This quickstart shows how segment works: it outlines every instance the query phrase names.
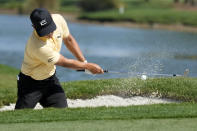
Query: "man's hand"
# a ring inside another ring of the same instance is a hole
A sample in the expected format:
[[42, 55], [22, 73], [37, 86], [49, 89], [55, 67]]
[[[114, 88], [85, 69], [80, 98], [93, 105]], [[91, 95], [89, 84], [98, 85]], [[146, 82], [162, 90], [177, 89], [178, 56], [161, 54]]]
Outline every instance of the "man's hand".
[[[64, 41], [64, 43], [66, 46], [70, 51], [78, 60], [82, 62], [86, 60], [85, 59], [80, 49], [78, 44], [75, 39], [71, 34], [68, 34], [70, 35], [63, 39]], [[98, 65], [93, 63], [85, 63], [85, 67], [84, 65], [83, 67], [84, 62], [83, 64], [79, 64], [81, 63], [75, 61], [74, 63], [70, 64], [70, 66], [68, 66], [68, 64], [66, 65], [64, 62], [64, 67], [68, 67], [75, 69], [84, 69], [84, 67], [86, 68], [85, 69], [89, 71], [93, 74], [100, 74], [104, 73], [102, 68]], [[58, 64], [61, 65], [63, 64]], [[66, 62], [68, 63], [68, 61]]]
[[104, 72], [102, 68], [98, 65], [94, 63], [86, 63], [85, 68], [85, 69], [89, 70], [92, 74], [103, 74]]

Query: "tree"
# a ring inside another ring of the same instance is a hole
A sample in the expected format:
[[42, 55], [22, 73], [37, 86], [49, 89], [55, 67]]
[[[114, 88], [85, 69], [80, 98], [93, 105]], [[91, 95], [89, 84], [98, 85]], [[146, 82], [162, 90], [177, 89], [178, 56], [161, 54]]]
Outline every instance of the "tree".
[[120, 1], [118, 0], [80, 0], [79, 5], [83, 10], [88, 12], [93, 11], [107, 10], [109, 9], [118, 8], [119, 4], [120, 6]]
[[54, 11], [58, 9], [60, 4], [59, 1], [60, 0], [27, 0], [24, 7], [25, 12], [31, 12], [33, 9], [38, 8], [45, 8], [51, 11]]
[[184, 0], [184, 4], [190, 4], [191, 6], [195, 6], [196, 2], [195, 0]]
[[174, 0], [174, 3], [179, 3], [181, 1], [177, 0]]
[[190, 3], [193, 7], [195, 4], [195, 0], [190, 0]]
[[187, 4], [189, 3], [189, 0], [184, 0], [184, 3]]

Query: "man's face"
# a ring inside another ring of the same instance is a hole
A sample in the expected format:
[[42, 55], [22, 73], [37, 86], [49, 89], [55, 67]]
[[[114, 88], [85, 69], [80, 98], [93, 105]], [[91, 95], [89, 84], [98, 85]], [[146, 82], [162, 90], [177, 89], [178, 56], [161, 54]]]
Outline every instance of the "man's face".
[[[48, 38], [52, 38], [53, 34], [53, 32], [51, 32], [51, 33], [45, 36], [42, 37], [44, 37], [48, 39]], [[36, 30], [33, 25], [31, 26]]]
[[43, 37], [47, 38], [52, 38], [53, 34], [53, 32], [49, 34]]

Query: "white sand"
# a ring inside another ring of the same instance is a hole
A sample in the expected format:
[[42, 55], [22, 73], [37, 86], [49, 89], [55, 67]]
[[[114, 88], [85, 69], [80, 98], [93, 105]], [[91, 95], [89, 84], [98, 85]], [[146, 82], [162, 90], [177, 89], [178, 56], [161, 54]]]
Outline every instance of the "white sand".
[[[69, 108], [86, 107], [93, 107], [104, 106], [108, 107], [113, 106], [113, 107], [122, 106], [141, 105], [153, 104], [166, 103], [170, 103], [177, 102], [172, 100], [166, 99], [157, 98], [145, 97], [137, 96], [135, 97], [125, 98], [117, 96], [111, 95], [106, 95], [104, 96], [98, 96], [92, 99], [84, 99], [86, 100], [78, 99], [74, 100], [70, 99], [67, 99], [68, 104]], [[14, 110], [15, 104], [10, 104], [9, 106], [5, 106], [1, 108], [0, 107], [0, 111]], [[37, 104], [35, 108], [36, 109], [42, 109], [43, 107], [39, 104]]]

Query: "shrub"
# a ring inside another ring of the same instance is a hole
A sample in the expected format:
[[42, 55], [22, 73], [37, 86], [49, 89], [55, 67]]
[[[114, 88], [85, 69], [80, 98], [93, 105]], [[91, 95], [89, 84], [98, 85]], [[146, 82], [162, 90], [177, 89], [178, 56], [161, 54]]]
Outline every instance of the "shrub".
[[108, 9], [117, 8], [119, 6], [120, 2], [119, 0], [80, 0], [79, 5], [82, 9], [83, 10], [88, 12], [93, 11], [107, 10]]
[[26, 13], [30, 13], [33, 9], [38, 8], [45, 8], [51, 11], [54, 11], [58, 9], [59, 7], [59, 3], [60, 5], [59, 0], [27, 0], [24, 6], [24, 10]]

